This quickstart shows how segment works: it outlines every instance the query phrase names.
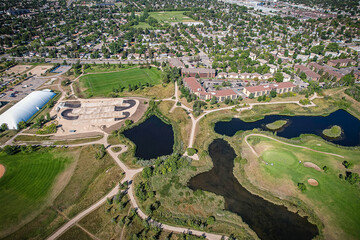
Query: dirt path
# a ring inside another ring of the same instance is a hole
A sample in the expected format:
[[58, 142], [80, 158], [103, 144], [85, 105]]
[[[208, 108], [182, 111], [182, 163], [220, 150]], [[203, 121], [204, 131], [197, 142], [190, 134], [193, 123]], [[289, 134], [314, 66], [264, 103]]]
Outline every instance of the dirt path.
[[[122, 228], [120, 236], [120, 240], [121, 240], [125, 239], [123, 237], [125, 226], [125, 224]], [[127, 215], [128, 216], [131, 210], [131, 208], [129, 208]]]
[[296, 145], [284, 142], [269, 136], [262, 134], [257, 134], [253, 133], [255, 134], [250, 134], [245, 137], [245, 141], [246, 143], [252, 151], [258, 158], [259, 156], [253, 148], [247, 141], [248, 137], [253, 136], [259, 136], [263, 137], [276, 141], [285, 145], [291, 146], [293, 147], [300, 148], [315, 152], [328, 155], [335, 156], [340, 158], [344, 158], [344, 156], [337, 154], [320, 151], [312, 149], [308, 147]]

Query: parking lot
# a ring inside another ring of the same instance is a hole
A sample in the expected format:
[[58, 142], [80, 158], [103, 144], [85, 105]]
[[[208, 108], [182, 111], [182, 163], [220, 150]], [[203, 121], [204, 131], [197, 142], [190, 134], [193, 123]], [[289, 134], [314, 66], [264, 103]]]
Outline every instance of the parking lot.
[[32, 77], [28, 79], [6, 91], [4, 96], [0, 98], [1, 101], [18, 101], [20, 100], [29, 94], [33, 91], [34, 91], [40, 86], [45, 83], [49, 79], [43, 79]]

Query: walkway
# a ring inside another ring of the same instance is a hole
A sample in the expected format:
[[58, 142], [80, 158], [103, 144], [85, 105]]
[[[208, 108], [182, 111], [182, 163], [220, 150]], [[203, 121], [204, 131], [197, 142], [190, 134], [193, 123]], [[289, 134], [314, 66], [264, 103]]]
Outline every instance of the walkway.
[[[130, 183], [128, 191], [131, 204], [136, 209], [139, 216], [143, 219], [149, 219], [149, 216], [144, 213], [139, 207], [134, 196], [134, 189], [133, 181], [136, 175], [142, 171], [142, 168], [134, 169], [128, 168], [124, 163], [119, 160], [119, 155], [127, 151], [128, 147], [122, 144], [111, 146], [108, 142], [108, 133], [104, 132], [104, 137], [101, 139], [96, 141], [85, 143], [69, 145], [60, 145], [71, 147], [83, 146], [95, 144], [103, 144], [106, 148], [107, 152], [124, 172], [125, 176], [121, 183], [127, 181]], [[107, 199], [115, 195], [120, 191], [119, 186], [115, 186], [108, 194], [88, 208], [77, 215], [52, 234], [48, 239], [52, 240], [56, 239], [87, 215], [98, 208], [107, 201]], [[179, 101], [177, 83], [175, 83], [175, 98], [167, 99], [162, 100], [175, 101], [174, 105], [170, 111], [173, 111], [176, 107], [180, 107], [186, 110], [191, 118], [192, 124], [191, 134], [190, 135], [188, 148], [192, 147], [194, 142], [197, 123], [206, 115], [213, 112], [232, 109], [235, 106], [230, 106], [222, 108], [204, 111], [204, 113], [196, 119], [193, 115], [191, 109], [183, 105], [179, 106], [175, 104]], [[176, 227], [160, 223], [150, 220], [152, 222], [158, 224], [164, 229], [169, 231], [183, 233], [189, 233], [200, 236], [204, 236], [208, 239], [215, 240], [223, 239], [223, 236], [190, 229], [181, 227]], [[250, 107], [258, 105], [292, 103], [294, 102], [273, 102], [271, 103], [255, 103], [249, 104]], [[310, 150], [322, 153], [324, 152], [319, 151], [300, 146], [290, 144], [282, 142], [285, 144]], [[121, 147], [121, 151], [117, 153], [111, 151], [112, 147]], [[13, 140], [17, 135], [23, 132], [18, 133], [5, 144], [12, 144]], [[70, 87], [73, 94], [75, 94], [71, 83]], [[343, 157], [339, 155], [329, 153], [324, 153], [327, 154]], [[247, 107], [238, 109], [238, 111], [249, 108]], [[81, 75], [72, 82], [77, 81], [82, 75]], [[256, 153], [246, 141], [250, 148]], [[64, 91], [62, 91], [63, 94], [62, 99], [64, 96]], [[264, 137], [273, 138], [263, 135]], [[274, 139], [276, 141], [281, 141]], [[245, 140], [247, 139], [248, 135]]]

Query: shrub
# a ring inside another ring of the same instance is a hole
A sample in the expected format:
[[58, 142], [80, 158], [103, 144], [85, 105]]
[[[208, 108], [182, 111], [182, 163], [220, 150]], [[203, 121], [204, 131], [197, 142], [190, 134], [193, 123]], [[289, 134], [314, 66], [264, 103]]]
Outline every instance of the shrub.
[[215, 217], [213, 216], [209, 216], [207, 219], [207, 224], [210, 225], [214, 223], [215, 221]]
[[352, 167], [353, 165], [353, 163], [351, 162], [349, 162], [345, 160], [345, 161], [342, 162], [342, 164], [343, 164], [346, 169], [347, 167], [347, 169]]
[[188, 155], [191, 156], [192, 156], [197, 153], [197, 150], [193, 148], [188, 148], [187, 151]]
[[6, 145], [3, 149], [4, 152], [8, 155], [12, 155], [16, 154], [19, 150], [17, 146]]
[[357, 173], [350, 172], [346, 172], [346, 175], [345, 180], [349, 182], [350, 184], [354, 184], [359, 182], [360, 180], [359, 174]]
[[297, 185], [299, 190], [302, 192], [304, 192], [306, 189], [306, 185], [303, 183], [298, 183]]

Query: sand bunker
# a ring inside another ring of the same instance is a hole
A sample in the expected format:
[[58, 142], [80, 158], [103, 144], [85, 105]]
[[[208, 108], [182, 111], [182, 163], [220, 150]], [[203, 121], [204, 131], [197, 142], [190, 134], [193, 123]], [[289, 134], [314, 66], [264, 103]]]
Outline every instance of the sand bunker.
[[318, 186], [318, 184], [317, 180], [313, 179], [308, 179], [308, 183], [312, 186]]
[[5, 171], [5, 167], [1, 164], [0, 165], [0, 178], [4, 175]]
[[304, 166], [307, 167], [313, 168], [314, 169], [318, 171], [321, 171], [321, 168], [315, 164], [310, 162], [304, 162]]

